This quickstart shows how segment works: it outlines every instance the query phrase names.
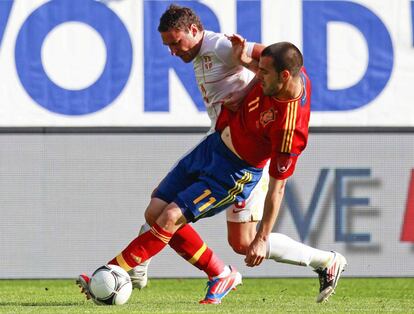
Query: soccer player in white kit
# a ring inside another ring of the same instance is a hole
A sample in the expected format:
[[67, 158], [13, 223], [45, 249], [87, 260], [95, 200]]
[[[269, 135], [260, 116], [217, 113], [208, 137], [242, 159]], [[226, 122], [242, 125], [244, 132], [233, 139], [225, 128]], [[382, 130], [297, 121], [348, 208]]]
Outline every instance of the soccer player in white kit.
[[[214, 130], [216, 123], [220, 116], [222, 106], [232, 106], [242, 99], [249, 86], [249, 82], [254, 78], [255, 73], [248, 70], [249, 64], [245, 63], [241, 64], [234, 59], [232, 43], [224, 34], [204, 30], [199, 18], [190, 8], [172, 5], [164, 13], [160, 20], [159, 30], [163, 42], [169, 49], [172, 55], [180, 58], [186, 63], [192, 62], [197, 82], [205, 104], [211, 123], [211, 127], [209, 133]], [[312, 267], [318, 273], [320, 281], [320, 292], [317, 298], [317, 302], [325, 301], [333, 293], [340, 275], [346, 264], [345, 258], [338, 253], [319, 250], [305, 245], [279, 233], [272, 233], [267, 242], [267, 258], [279, 262]], [[245, 202], [230, 206], [227, 211], [228, 242], [236, 253], [244, 255], [255, 236], [257, 224], [262, 218], [264, 202], [269, 178], [267, 169], [264, 169], [261, 181]], [[147, 275], [148, 261], [129, 271], [135, 288], [144, 288], [147, 283]], [[246, 52], [248, 57], [257, 61], [264, 46], [256, 43], [245, 43]], [[149, 229], [147, 224], [142, 226], [141, 233]]]

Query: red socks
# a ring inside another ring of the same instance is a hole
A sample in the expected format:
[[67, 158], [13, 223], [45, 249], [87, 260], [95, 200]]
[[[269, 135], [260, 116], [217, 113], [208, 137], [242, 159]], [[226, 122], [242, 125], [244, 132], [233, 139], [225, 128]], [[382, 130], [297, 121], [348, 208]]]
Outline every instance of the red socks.
[[225, 266], [224, 262], [219, 259], [211, 249], [207, 247], [207, 246], [193, 227], [188, 224], [186, 224], [176, 232], [168, 244], [181, 256], [189, 262], [201, 270], [203, 270], [210, 278], [218, 276], [223, 271]]
[[218, 258], [215, 254], [204, 242], [195, 230], [188, 224], [184, 225], [174, 234], [167, 232], [156, 224], [150, 230], [140, 235], [136, 238], [115, 258], [108, 262], [108, 264], [118, 265], [127, 271], [131, 269], [160, 252], [164, 247], [168, 244], [181, 256], [189, 262], [207, 274], [210, 278], [215, 277], [222, 273], [225, 267], [224, 262]]
[[133, 268], [148, 259], [160, 252], [168, 243], [173, 235], [160, 227], [156, 224], [148, 231], [140, 235], [136, 238], [115, 258], [107, 263], [117, 265], [121, 267], [127, 271]]

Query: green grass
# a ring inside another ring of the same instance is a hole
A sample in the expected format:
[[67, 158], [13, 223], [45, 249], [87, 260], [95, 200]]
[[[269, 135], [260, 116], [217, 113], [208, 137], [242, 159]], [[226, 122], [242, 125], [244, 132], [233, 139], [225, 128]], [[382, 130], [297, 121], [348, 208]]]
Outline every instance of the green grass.
[[318, 287], [317, 279], [244, 279], [244, 285], [232, 292], [226, 297], [221, 305], [200, 305], [196, 302], [204, 296], [205, 279], [152, 279], [149, 287], [140, 291], [134, 291], [128, 303], [122, 306], [97, 306], [83, 298], [73, 280], [0, 280], [0, 313], [154, 313], [272, 313], [301, 312], [342, 313], [346, 312], [363, 313], [414, 313], [414, 278], [385, 279], [381, 278], [360, 279], [342, 278], [337, 289], [337, 294], [331, 297], [329, 302], [324, 304], [315, 304], [315, 299]]

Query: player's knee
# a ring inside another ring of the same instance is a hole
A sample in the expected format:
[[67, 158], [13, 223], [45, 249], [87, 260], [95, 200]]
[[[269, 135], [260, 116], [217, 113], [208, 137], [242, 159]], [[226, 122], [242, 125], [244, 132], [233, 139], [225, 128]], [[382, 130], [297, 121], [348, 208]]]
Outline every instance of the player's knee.
[[171, 227], [174, 229], [176, 229], [178, 225], [182, 224], [183, 220], [183, 216], [181, 210], [173, 203], [172, 203], [166, 207], [163, 211], [160, 216], [157, 220], [157, 223], [161, 224], [167, 227]]
[[155, 205], [154, 207], [151, 201], [150, 203], [146, 209], [144, 215], [146, 222], [151, 226], [155, 223], [161, 212], [161, 209], [158, 209]]
[[247, 249], [248, 247], [238, 244], [232, 244], [231, 246], [234, 252], [241, 255], [246, 255]]
[[152, 211], [147, 208], [144, 214], [145, 219], [147, 223], [151, 226], [154, 224], [157, 218]]
[[234, 252], [238, 254], [245, 255], [248, 249], [256, 234], [256, 230], [257, 222], [253, 221], [254, 222], [238, 223], [228, 221], [228, 241]]
[[150, 202], [145, 211], [144, 216], [147, 223], [151, 226], [154, 224], [162, 212], [168, 204], [164, 201], [160, 199], [156, 198], [151, 198]]
[[246, 241], [243, 239], [236, 239], [229, 237], [228, 240], [229, 243], [234, 252], [241, 255], [245, 255], [250, 244], [250, 242]]

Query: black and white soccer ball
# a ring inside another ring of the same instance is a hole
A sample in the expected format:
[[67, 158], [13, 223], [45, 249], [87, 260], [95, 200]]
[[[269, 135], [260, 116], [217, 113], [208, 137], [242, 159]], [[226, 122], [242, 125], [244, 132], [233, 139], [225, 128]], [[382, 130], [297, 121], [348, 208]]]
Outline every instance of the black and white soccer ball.
[[96, 304], [107, 305], [121, 305], [127, 302], [132, 292], [132, 285], [130, 277], [126, 271], [120, 267], [115, 265], [105, 265], [98, 268], [92, 275], [90, 279], [89, 286], [91, 297]]

